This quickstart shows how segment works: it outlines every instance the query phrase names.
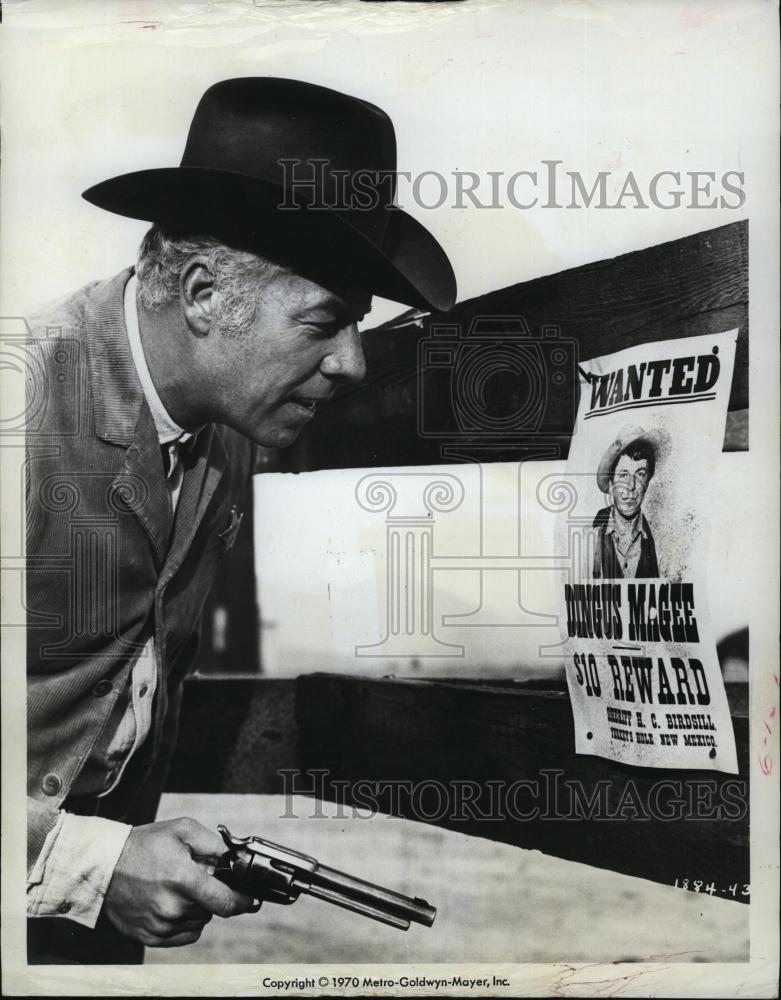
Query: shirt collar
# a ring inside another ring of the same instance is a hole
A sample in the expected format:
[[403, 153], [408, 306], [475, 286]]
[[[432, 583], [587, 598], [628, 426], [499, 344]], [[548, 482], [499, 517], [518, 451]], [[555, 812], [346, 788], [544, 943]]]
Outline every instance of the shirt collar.
[[194, 435], [181, 428], [171, 417], [162, 402], [153, 382], [144, 353], [140, 335], [136, 300], [137, 278], [134, 273], [126, 284], [124, 294], [124, 313], [130, 348], [143, 393], [152, 415], [160, 444], [168, 444], [175, 441], [181, 443], [189, 441]]
[[[645, 526], [645, 520], [641, 510], [639, 510], [630, 526], [628, 533], [633, 539], [638, 534], [645, 538], [647, 537]], [[607, 534], [617, 533], [615, 518], [615, 508], [611, 506], [606, 529]]]

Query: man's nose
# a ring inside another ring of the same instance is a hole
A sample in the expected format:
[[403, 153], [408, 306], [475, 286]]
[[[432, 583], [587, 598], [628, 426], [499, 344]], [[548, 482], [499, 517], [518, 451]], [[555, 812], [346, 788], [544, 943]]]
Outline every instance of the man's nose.
[[328, 352], [321, 363], [320, 368], [323, 374], [333, 379], [337, 379], [347, 382], [357, 382], [363, 379], [366, 373], [366, 366], [361, 337], [356, 324], [351, 324], [339, 331], [330, 343]]

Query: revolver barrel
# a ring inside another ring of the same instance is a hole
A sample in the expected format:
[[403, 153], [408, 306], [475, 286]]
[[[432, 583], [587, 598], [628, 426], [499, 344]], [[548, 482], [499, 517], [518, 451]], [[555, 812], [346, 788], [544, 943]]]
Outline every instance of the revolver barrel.
[[350, 898], [338, 892], [323, 887], [311, 886], [305, 892], [310, 895], [343, 908], [402, 930], [409, 929], [410, 921], [394, 914], [359, 900]]
[[408, 929], [411, 921], [431, 927], [436, 915], [436, 909], [420, 898], [411, 898], [320, 864], [308, 878], [309, 884], [303, 891], [314, 896], [401, 929]]

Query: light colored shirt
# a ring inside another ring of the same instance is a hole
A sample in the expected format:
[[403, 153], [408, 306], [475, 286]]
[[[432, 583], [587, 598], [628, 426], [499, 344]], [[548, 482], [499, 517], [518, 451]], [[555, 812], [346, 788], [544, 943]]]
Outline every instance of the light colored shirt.
[[635, 577], [641, 553], [642, 539], [647, 537], [643, 521], [642, 511], [640, 509], [633, 519], [620, 525], [615, 514], [615, 508], [611, 507], [605, 532], [611, 538], [624, 578], [631, 578]]
[[61, 811], [57, 822], [46, 838], [35, 868], [28, 879], [27, 917], [65, 917], [89, 928], [94, 928], [114, 871], [131, 829], [128, 825], [98, 817], [86, 817]]
[[179, 448], [193, 439], [194, 435], [181, 428], [170, 416], [164, 406], [152, 379], [144, 353], [139, 328], [136, 297], [137, 291], [137, 279], [134, 273], [129, 280], [125, 288], [124, 311], [131, 353], [146, 401], [151, 412], [160, 444], [167, 456], [167, 475], [171, 492], [173, 510], [176, 510], [181, 489], [183, 469], [179, 457]]
[[[95, 926], [115, 868], [131, 830], [129, 825], [97, 817], [86, 817], [61, 811], [59, 819], [47, 836], [40, 855], [28, 880], [27, 912], [30, 917], [62, 916], [91, 928]], [[132, 667], [126, 707], [103, 753], [114, 766], [110, 773], [111, 781], [97, 795], [106, 795], [115, 788], [132, 756], [145, 741], [151, 729], [153, 700], [158, 681], [158, 669], [154, 640], [150, 636]], [[150, 409], [167, 464], [166, 472], [171, 495], [172, 508], [175, 514], [181, 490], [183, 470], [179, 455], [180, 446], [193, 438], [173, 421], [163, 405], [151, 376], [141, 342], [136, 302], [137, 280], [134, 274], [125, 287], [124, 312], [131, 353], [146, 401]]]
[[[133, 667], [130, 684], [131, 690], [126, 709], [105, 752], [109, 760], [116, 763], [113, 782], [99, 794], [106, 795], [114, 789], [121, 778], [129, 760], [146, 739], [151, 728], [153, 700], [157, 684], [158, 670], [153, 637], [150, 636]], [[134, 274], [126, 284], [124, 302], [125, 319], [131, 352], [144, 395], [152, 415], [161, 447], [168, 457], [167, 475], [173, 511], [176, 511], [181, 490], [183, 470], [179, 455], [179, 447], [193, 437], [174, 422], [166, 410], [154, 385], [143, 350], [140, 334], [136, 301], [137, 279]]]

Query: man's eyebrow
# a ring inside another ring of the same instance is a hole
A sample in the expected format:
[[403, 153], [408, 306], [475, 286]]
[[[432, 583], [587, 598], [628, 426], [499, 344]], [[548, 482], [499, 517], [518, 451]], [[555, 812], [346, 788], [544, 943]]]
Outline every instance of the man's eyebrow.
[[332, 293], [326, 293], [314, 302], [304, 304], [298, 314], [299, 318], [311, 317], [318, 312], [329, 311], [333, 314], [335, 320], [346, 320], [357, 322], [363, 319], [369, 310], [370, 302], [367, 302], [365, 310], [359, 306], [353, 308], [340, 297]]

